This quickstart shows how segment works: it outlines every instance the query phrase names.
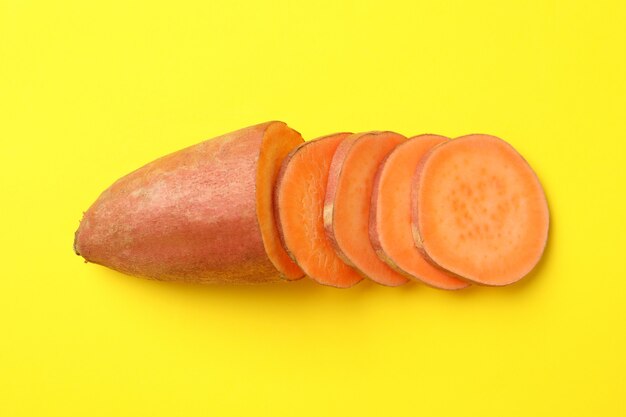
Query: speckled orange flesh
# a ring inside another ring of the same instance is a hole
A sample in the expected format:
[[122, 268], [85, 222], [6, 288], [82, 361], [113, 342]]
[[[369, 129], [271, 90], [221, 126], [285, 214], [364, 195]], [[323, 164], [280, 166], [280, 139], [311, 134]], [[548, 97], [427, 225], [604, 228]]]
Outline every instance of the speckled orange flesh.
[[304, 143], [297, 148], [284, 160], [275, 191], [276, 202], [275, 207], [279, 228], [279, 232], [288, 251], [309, 277], [322, 284], [342, 288], [350, 287], [362, 280], [362, 276], [353, 268], [342, 261], [337, 255], [324, 230], [323, 209], [331, 161], [336, 149], [350, 133], [339, 133]]
[[436, 147], [422, 160], [416, 174], [414, 186], [413, 232], [416, 242], [431, 261], [454, 274], [479, 284], [500, 286], [510, 284], [517, 281], [529, 273], [539, 261], [546, 245], [549, 226], [549, 215], [546, 198], [539, 180], [529, 165], [509, 144], [493, 136], [476, 134], [465, 136]]
[[352, 135], [344, 140], [335, 152], [331, 164], [324, 209], [324, 220], [326, 233], [333, 243], [337, 253], [344, 261], [353, 266], [372, 280], [383, 285], [394, 286], [405, 284], [409, 279], [391, 268], [377, 256], [369, 237], [369, 225], [372, 193], [375, 176], [379, 166], [388, 154], [399, 144], [407, 140], [404, 136], [391, 132], [370, 132]]
[[400, 144], [391, 152], [378, 169], [373, 188], [370, 224], [370, 238], [378, 256], [391, 267], [407, 276], [437, 288], [451, 290], [466, 288], [468, 283], [427, 261], [416, 246], [413, 236], [411, 222], [412, 217], [411, 190], [414, 173], [422, 157], [432, 148], [450, 140], [439, 135], [419, 135]]
[[154, 279], [208, 283], [257, 283], [279, 281], [282, 274], [296, 275], [294, 265], [281, 247], [273, 217], [272, 189], [282, 157], [302, 141], [300, 135], [281, 122], [269, 122], [236, 131], [198, 144], [158, 159], [120, 179], [103, 192], [85, 214], [75, 237], [75, 251], [90, 262], [97, 263], [127, 274]]

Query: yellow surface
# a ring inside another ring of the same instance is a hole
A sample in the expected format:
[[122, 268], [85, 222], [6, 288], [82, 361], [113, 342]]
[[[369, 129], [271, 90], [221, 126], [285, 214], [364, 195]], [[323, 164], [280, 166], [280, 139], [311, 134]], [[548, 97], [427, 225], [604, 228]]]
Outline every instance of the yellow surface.
[[[493, 1], [277, 2], [239, 4], [218, 1], [174, 2], [167, 6], [151, 2], [47, 2], [0, 0], [0, 238], [2, 265], [0, 297], [0, 416], [364, 416], [626, 416], [626, 196], [626, 3], [622, 1]], [[199, 287], [157, 283], [129, 277], [81, 261], [72, 251], [72, 237], [83, 210], [116, 178], [158, 156], [209, 137], [269, 119], [284, 120], [310, 138], [340, 130], [392, 129], [407, 135], [430, 132], [453, 136], [474, 132], [497, 134], [512, 143], [536, 169], [547, 191], [553, 220], [547, 254], [532, 277], [508, 289], [478, 288], [452, 294], [416, 285], [392, 289], [365, 283], [344, 292], [307, 282], [256, 287]]]

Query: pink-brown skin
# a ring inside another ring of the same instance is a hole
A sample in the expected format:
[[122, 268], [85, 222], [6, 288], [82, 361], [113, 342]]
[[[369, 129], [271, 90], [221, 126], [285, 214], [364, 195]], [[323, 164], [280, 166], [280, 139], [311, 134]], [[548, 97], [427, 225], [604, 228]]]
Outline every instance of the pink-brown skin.
[[412, 214], [411, 191], [413, 176], [422, 157], [433, 147], [448, 141], [450, 139], [437, 135], [421, 135], [409, 139], [395, 148], [380, 165], [374, 183], [370, 224], [370, 239], [379, 258], [401, 274], [436, 288], [451, 290], [466, 288], [469, 284], [427, 261], [415, 244], [412, 231]]
[[338, 133], [307, 142], [295, 148], [283, 162], [276, 185], [274, 205], [279, 232], [284, 245], [292, 257], [310, 278], [321, 284], [341, 288], [349, 288], [364, 279], [361, 274], [338, 257], [325, 232], [323, 216], [324, 201], [330, 166], [334, 154], [340, 143], [352, 134], [349, 133]]
[[527, 162], [511, 145], [496, 137], [482, 134], [471, 134], [440, 145], [430, 150], [420, 162], [413, 180], [413, 210], [412, 227], [415, 243], [429, 261], [461, 278], [480, 285], [500, 286], [512, 284], [527, 275], [538, 264], [547, 243], [549, 224], [549, 212], [546, 198], [538, 178]]
[[347, 263], [353, 266], [373, 281], [386, 286], [397, 286], [407, 283], [409, 280], [379, 259], [369, 238], [369, 224], [372, 192], [375, 176], [379, 166], [388, 154], [399, 144], [405, 141], [405, 137], [393, 132], [368, 132], [351, 135], [340, 144], [332, 159], [324, 207], [324, 222], [327, 235], [333, 244], [338, 255]]
[[267, 129], [289, 129], [281, 122], [268, 122], [233, 132], [198, 144], [158, 159], [120, 179], [103, 192], [86, 213], [75, 236], [75, 251], [90, 262], [97, 263], [127, 274], [151, 279], [206, 283], [261, 283], [281, 280], [281, 275], [266, 253], [257, 215], [256, 179], [258, 160]]

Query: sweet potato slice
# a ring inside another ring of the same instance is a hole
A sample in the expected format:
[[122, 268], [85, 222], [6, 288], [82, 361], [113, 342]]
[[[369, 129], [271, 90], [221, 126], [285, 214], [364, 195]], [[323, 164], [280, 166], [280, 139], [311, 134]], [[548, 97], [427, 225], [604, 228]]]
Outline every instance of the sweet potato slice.
[[297, 146], [303, 143], [303, 139], [298, 132], [289, 128], [282, 122], [269, 125], [265, 134], [259, 157], [256, 175], [256, 198], [257, 202], [256, 209], [264, 245], [269, 258], [285, 279], [290, 280], [296, 280], [304, 277], [304, 272], [289, 256], [281, 241], [274, 213], [274, 200], [273, 196], [277, 178], [284, 158]]
[[280, 122], [269, 122], [236, 131], [198, 144], [161, 158], [123, 177], [105, 190], [85, 214], [75, 237], [75, 251], [87, 260], [132, 275], [156, 279], [196, 282], [252, 283], [276, 281], [282, 276], [292, 280], [303, 276], [303, 272], [289, 257], [281, 244], [273, 214], [273, 189], [282, 160], [294, 147], [303, 142], [300, 134]]
[[371, 132], [352, 135], [344, 140], [337, 149], [332, 159], [324, 207], [324, 220], [326, 232], [333, 243], [336, 251], [343, 260], [356, 268], [369, 278], [382, 285], [397, 286], [405, 283], [409, 280], [379, 259], [369, 238], [369, 227], [371, 198], [375, 175], [380, 164], [395, 146], [407, 140], [404, 136], [391, 132]]
[[416, 242], [427, 257], [442, 268], [478, 284], [500, 286], [516, 282], [530, 272], [540, 259], [546, 245], [549, 226], [549, 213], [546, 198], [539, 180], [529, 165], [509, 144], [493, 136], [476, 134], [462, 137], [433, 148], [421, 161], [416, 173], [413, 191], [413, 231]]
[[450, 290], [466, 288], [469, 284], [465, 281], [461, 280], [444, 270], [437, 267], [423, 257], [420, 250], [416, 247], [412, 232], [411, 220], [412, 216], [411, 190], [413, 176], [422, 157], [432, 148], [449, 140], [443, 136], [433, 135], [421, 135], [412, 138], [398, 145], [387, 157], [379, 168], [374, 182], [370, 223], [370, 237], [375, 250], [379, 257], [397, 271], [411, 278], [419, 280], [433, 287]]
[[331, 242], [325, 234], [323, 216], [324, 201], [331, 161], [336, 149], [350, 133], [339, 133], [304, 143], [291, 152], [283, 162], [275, 191], [275, 211], [278, 221], [280, 235], [288, 252], [309, 277], [322, 284], [342, 288], [347, 288], [361, 281], [362, 277], [356, 270], [342, 261], [336, 254]]

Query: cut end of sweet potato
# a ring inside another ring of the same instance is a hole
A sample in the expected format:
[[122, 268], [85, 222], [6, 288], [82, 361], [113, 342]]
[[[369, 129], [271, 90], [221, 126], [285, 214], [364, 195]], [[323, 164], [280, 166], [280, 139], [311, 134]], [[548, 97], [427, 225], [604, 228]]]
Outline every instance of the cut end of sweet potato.
[[274, 214], [274, 189], [283, 160], [294, 148], [303, 143], [301, 135], [282, 122], [273, 122], [266, 130], [261, 146], [257, 169], [256, 182], [257, 218], [258, 216], [263, 241], [268, 257], [285, 279], [290, 280], [296, 280], [304, 277], [304, 272], [290, 257], [281, 241], [276, 220]]
[[304, 143], [290, 153], [283, 163], [276, 186], [275, 207], [279, 231], [288, 252], [309, 277], [321, 284], [342, 288], [351, 287], [362, 280], [362, 276], [338, 257], [331, 243], [325, 234], [323, 216], [324, 201], [331, 161], [336, 149], [350, 133], [339, 133]]
[[546, 198], [538, 178], [525, 160], [507, 143], [493, 136], [476, 134], [462, 137], [436, 147], [422, 160], [416, 174], [414, 186], [414, 228], [416, 240], [427, 257], [438, 266], [478, 284], [499, 286], [510, 284], [517, 281], [529, 273], [539, 261], [546, 245], [549, 226], [549, 213]]
[[466, 288], [469, 284], [427, 261], [415, 244], [412, 231], [412, 211], [411, 192], [413, 176], [423, 156], [432, 148], [448, 141], [450, 139], [437, 135], [419, 135], [400, 144], [388, 155], [379, 168], [374, 183], [370, 224], [370, 238], [378, 256], [390, 266], [400, 273], [434, 287], [442, 289], [453, 290]]
[[378, 283], [389, 286], [397, 286], [409, 282], [407, 278], [390, 267], [378, 257], [369, 237], [369, 227], [371, 199], [375, 176], [380, 164], [395, 146], [406, 140], [404, 136], [391, 132], [371, 132], [353, 135], [344, 140], [335, 153], [332, 160], [325, 201], [324, 218], [327, 234], [333, 243], [336, 251], [343, 260], [356, 268], [369, 278]]
[[280, 281], [280, 274], [295, 276], [296, 272], [278, 261], [280, 250], [275, 244], [277, 234], [272, 215], [272, 191], [275, 178], [274, 171], [290, 148], [301, 142], [300, 136], [281, 122], [268, 122], [235, 131], [164, 156], [121, 178], [104, 191], [84, 215], [75, 236], [74, 250], [87, 260], [131, 275], [160, 280], [208, 283], [262, 283]]

